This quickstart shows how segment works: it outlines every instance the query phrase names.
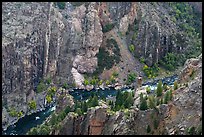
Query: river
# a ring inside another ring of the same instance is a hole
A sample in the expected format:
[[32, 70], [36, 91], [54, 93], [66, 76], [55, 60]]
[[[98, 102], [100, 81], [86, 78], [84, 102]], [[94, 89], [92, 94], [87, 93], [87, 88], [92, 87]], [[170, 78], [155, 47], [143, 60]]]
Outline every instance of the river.
[[[55, 109], [55, 106], [48, 108], [40, 112], [34, 113], [30, 115], [28, 115], [20, 119], [19, 120], [18, 122], [13, 125], [8, 127], [6, 131], [2, 131], [2, 134], [5, 135], [25, 135], [32, 127], [36, 127], [38, 125], [42, 124], [46, 118], [50, 116]], [[109, 89], [102, 90], [102, 89], [88, 91], [84, 90], [75, 90], [69, 93], [77, 100], [84, 100], [88, 99], [91, 94], [95, 94], [98, 95], [99, 98], [103, 97], [110, 98], [114, 96], [116, 96], [117, 92], [118, 91], [113, 88], [109, 88]], [[145, 87], [148, 86], [150, 87], [152, 91], [156, 88], [156, 86], [159, 81], [160, 80], [162, 80], [162, 83], [166, 83], [168, 85], [172, 86], [174, 82], [174, 81], [178, 79], [178, 77], [177, 75], [173, 75], [173, 76], [163, 78], [163, 79], [158, 79], [151, 82], [145, 82], [145, 83], [141, 85]], [[120, 91], [132, 91], [129, 89], [124, 89]]]

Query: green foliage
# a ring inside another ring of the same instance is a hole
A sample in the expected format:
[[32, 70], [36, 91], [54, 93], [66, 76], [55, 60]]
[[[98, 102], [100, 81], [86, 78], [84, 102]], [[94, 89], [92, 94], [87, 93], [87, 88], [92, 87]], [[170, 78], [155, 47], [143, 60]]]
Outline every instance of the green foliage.
[[34, 100], [30, 101], [28, 104], [30, 109], [36, 110], [36, 106], [37, 108], [36, 103]]
[[146, 98], [144, 98], [142, 92], [140, 95], [140, 110], [147, 110], [148, 108]]
[[142, 57], [138, 60], [142, 63], [145, 63], [145, 61], [144, 57]]
[[48, 77], [46, 80], [47, 85], [48, 84], [51, 84], [52, 80], [51, 82], [51, 77]]
[[42, 80], [38, 85], [37, 88], [37, 93], [43, 92], [46, 88], [46, 86], [43, 82]]
[[112, 76], [117, 77], [118, 77], [119, 73], [115, 71], [114, 71], [112, 75]]
[[47, 102], [50, 103], [51, 103], [52, 99], [51, 95], [47, 95], [46, 98]]
[[191, 135], [195, 135], [195, 127], [193, 126], [191, 127], [189, 127], [188, 130], [188, 134]]
[[133, 73], [129, 73], [127, 79], [127, 83], [129, 84], [135, 81], [137, 76], [136, 73], [132, 72]]
[[[81, 5], [85, 3], [86, 2], [70, 2], [72, 5], [76, 7]], [[88, 2], [87, 1], [87, 3], [88, 3]]]
[[98, 106], [99, 101], [98, 103], [98, 97], [95, 95], [93, 98], [92, 103], [92, 107]]
[[108, 24], [104, 26], [102, 26], [102, 32], [104, 33], [108, 32], [114, 28], [115, 24], [116, 23], [111, 23], [113, 24]]
[[154, 96], [153, 95], [149, 95], [151, 96], [148, 96], [148, 104], [149, 108], [156, 108], [156, 101]]
[[178, 60], [181, 60], [177, 58], [176, 54], [172, 53], [167, 53], [165, 57], [161, 60], [159, 62], [164, 68], [170, 71], [174, 71], [176, 68], [177, 65], [178, 67]]
[[67, 114], [71, 111], [71, 110], [70, 106], [67, 106], [64, 111], [66, 115]]
[[163, 88], [165, 92], [168, 88], [167, 89], [167, 84], [163, 84]]
[[58, 6], [60, 10], [61, 9], [64, 9], [66, 5], [66, 3], [64, 2], [55, 2], [54, 4]]
[[[119, 63], [121, 59], [119, 58], [121, 57], [120, 50], [117, 43], [114, 39], [108, 39], [107, 42], [106, 48], [102, 47], [99, 48], [99, 52], [97, 53], [98, 63], [98, 68], [97, 66], [95, 73], [94, 71], [93, 75], [98, 75], [102, 73], [104, 69], [108, 69], [108, 70], [112, 68], [113, 66], [114, 65]], [[108, 50], [112, 50], [114, 54], [110, 54]]]
[[89, 80], [87, 79], [84, 80], [84, 84], [85, 86], [89, 85]]
[[124, 108], [124, 109], [128, 109], [132, 106], [134, 102], [133, 96], [132, 94], [134, 93], [130, 92], [125, 91], [127, 92], [118, 91], [116, 95], [116, 99], [115, 104], [113, 107], [113, 102], [111, 102], [113, 101], [109, 102], [111, 106], [111, 109], [115, 111], [117, 111]]
[[81, 108], [78, 108], [77, 107], [76, 112], [80, 117], [82, 114]]
[[48, 93], [46, 93], [52, 97], [55, 95], [57, 89], [55, 88], [57, 87], [51, 87], [48, 89]]
[[82, 113], [87, 112], [88, 108], [88, 106], [85, 100], [83, 103], [82, 101]]
[[125, 100], [124, 104], [124, 108], [129, 108], [133, 105], [134, 101], [133, 97], [131, 93], [127, 93], [129, 94], [126, 96], [128, 96]]
[[160, 80], [157, 86], [157, 90], [156, 91], [157, 97], [162, 96], [162, 90], [163, 92], [162, 86], [162, 82]]
[[57, 124], [57, 117], [55, 113], [53, 113], [49, 122], [52, 126], [53, 125]]
[[146, 66], [148, 65], [144, 65], [143, 70], [143, 71], [148, 78], [153, 78], [157, 76], [158, 76], [159, 68], [157, 64], [155, 64], [151, 67]]
[[174, 90], [178, 89], [178, 84], [176, 80], [174, 83]]
[[164, 104], [167, 104], [170, 99], [170, 93], [171, 92], [167, 91], [164, 96]]
[[9, 115], [12, 117], [17, 117], [18, 116], [18, 112], [13, 108], [9, 109]]
[[68, 84], [66, 83], [65, 82], [62, 86], [62, 88], [67, 89], [68, 89]]
[[155, 117], [153, 121], [154, 127], [154, 129], [157, 129], [159, 125], [159, 122]]
[[150, 133], [151, 132], [151, 128], [148, 124], [147, 129], [147, 133]]
[[149, 86], [145, 88], [147, 89], [146, 90], [146, 91], [148, 95], [151, 91], [151, 88]]
[[38, 135], [38, 132], [36, 127], [32, 128], [31, 128], [29, 132], [26, 134], [31, 135]]
[[129, 50], [132, 52], [134, 52], [135, 48], [133, 44], [132, 44], [129, 46]]
[[170, 88], [169, 95], [169, 100], [172, 100], [173, 98], [172, 88], [171, 90]]
[[19, 119], [22, 115], [23, 117], [23, 112], [21, 111], [19, 112], [18, 113], [18, 114]]

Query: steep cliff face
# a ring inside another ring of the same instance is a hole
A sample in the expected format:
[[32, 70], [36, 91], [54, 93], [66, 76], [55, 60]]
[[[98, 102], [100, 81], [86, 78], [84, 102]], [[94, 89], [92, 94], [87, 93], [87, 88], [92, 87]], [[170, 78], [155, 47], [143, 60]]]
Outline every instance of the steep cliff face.
[[[83, 5], [74, 9], [66, 9], [71, 18], [67, 21], [53, 4], [53, 3], [32, 3], [3, 3], [3, 15], [2, 19], [4, 23], [2, 26], [3, 30], [2, 41], [2, 58], [3, 62], [2, 71], [2, 88], [4, 107], [9, 108], [13, 107], [20, 111], [21, 109], [26, 114], [28, 106], [27, 103], [31, 100], [37, 100], [36, 97], [42, 95], [36, 94], [36, 88], [40, 80], [50, 77], [54, 80], [58, 80], [61, 85], [64, 83], [76, 83], [76, 86], [81, 86], [83, 81], [83, 76], [81, 73], [85, 72], [90, 73], [94, 71], [97, 64], [97, 59], [95, 56], [99, 49], [102, 39], [102, 33], [97, 12], [94, 8], [95, 3], [91, 3], [87, 8]], [[40, 101], [36, 103], [39, 105]]]

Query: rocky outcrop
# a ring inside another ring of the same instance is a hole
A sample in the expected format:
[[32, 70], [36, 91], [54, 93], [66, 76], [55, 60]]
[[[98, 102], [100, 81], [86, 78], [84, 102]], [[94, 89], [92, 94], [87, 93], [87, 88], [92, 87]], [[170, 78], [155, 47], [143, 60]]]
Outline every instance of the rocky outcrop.
[[186, 61], [184, 65], [184, 67], [181, 71], [179, 77], [180, 75], [179, 80], [181, 82], [186, 82], [188, 80], [190, 79], [188, 78], [195, 77], [196, 74], [195, 74], [198, 69], [202, 68], [202, 62], [201, 64], [202, 60], [202, 55], [203, 54], [199, 55], [200, 56], [196, 58], [192, 58], [187, 60]]

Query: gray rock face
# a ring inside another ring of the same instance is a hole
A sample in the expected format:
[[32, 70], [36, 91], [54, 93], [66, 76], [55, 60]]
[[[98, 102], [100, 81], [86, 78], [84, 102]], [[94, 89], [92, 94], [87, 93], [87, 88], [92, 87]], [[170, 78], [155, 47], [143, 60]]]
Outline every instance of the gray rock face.
[[[80, 73], [92, 73], [95, 69], [97, 65], [97, 59], [95, 56], [99, 49], [102, 39], [102, 35], [101, 26], [97, 15], [97, 11], [94, 8], [95, 3], [91, 3], [87, 8], [83, 5], [70, 12], [69, 14], [72, 18], [70, 20], [66, 20], [60, 12], [54, 7], [53, 3], [40, 3], [31, 2], [27, 3], [3, 3], [3, 14], [2, 18], [3, 22], [2, 29], [3, 27], [2, 44], [2, 58], [3, 62], [2, 69], [2, 91], [5, 102], [8, 100], [14, 100], [7, 103], [8, 107], [14, 106], [18, 104], [14, 99], [16, 94], [21, 95], [21, 93], [27, 96], [20, 96], [19, 99], [27, 99], [31, 92], [31, 91], [35, 90], [37, 85], [41, 79], [50, 76], [61, 83], [75, 83], [80, 86], [82, 85], [83, 77]], [[72, 71], [75, 68], [76, 73]], [[38, 101], [36, 106], [40, 105]], [[23, 109], [22, 105], [19, 110]], [[80, 78], [77, 77], [79, 73]], [[74, 60], [75, 64], [72, 64]], [[33, 95], [37, 97], [37, 94]], [[36, 100], [42, 100], [41, 98]], [[24, 104], [25, 107], [28, 104]]]

